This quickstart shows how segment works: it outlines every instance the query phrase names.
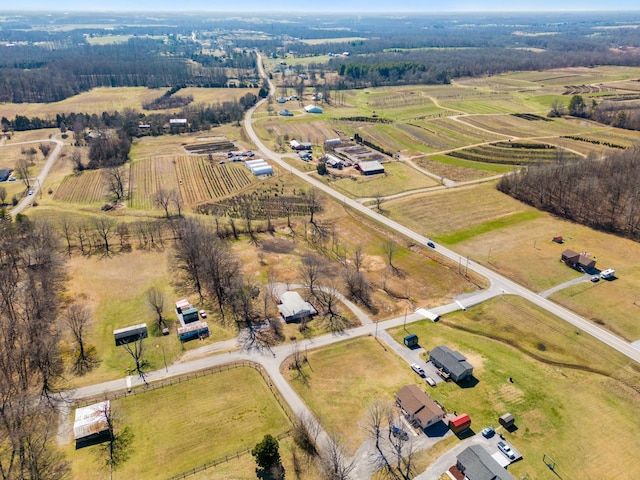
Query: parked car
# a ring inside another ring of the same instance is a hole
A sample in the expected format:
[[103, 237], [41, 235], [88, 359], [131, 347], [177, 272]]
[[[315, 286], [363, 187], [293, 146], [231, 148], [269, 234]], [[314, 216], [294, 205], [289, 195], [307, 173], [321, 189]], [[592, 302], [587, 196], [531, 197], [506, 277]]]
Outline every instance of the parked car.
[[31, 188], [28, 192], [28, 195], [32, 195], [34, 194], [34, 190], [32, 189]]
[[435, 387], [436, 385], [436, 383], [434, 379], [428, 376], [427, 376], [425, 380], [426, 380], [426, 384], [427, 382], [430, 386]]
[[501, 441], [500, 440], [497, 444], [498, 447], [502, 452], [504, 454], [511, 460], [515, 459], [515, 454], [511, 448], [511, 447], [506, 444], [505, 442]]
[[495, 431], [493, 427], [490, 426], [485, 428], [481, 431], [482, 436], [486, 438], [490, 438], [494, 436], [495, 435]]
[[431, 248], [435, 248], [435, 244], [433, 242], [429, 241], [428, 240], [427, 245]]
[[593, 276], [592, 276], [590, 280], [592, 281], [590, 282], [594, 282], [594, 283], [599, 281], [600, 279], [600, 277], [596, 275], [595, 275]]
[[394, 436], [406, 441], [409, 437], [407, 432], [395, 426], [392, 426], [392, 433]]
[[412, 362], [411, 367], [416, 373], [422, 377], [425, 377], [425, 372], [422, 367], [415, 363], [413, 363]]
[[200, 310], [199, 313], [200, 317], [203, 318], [207, 318], [207, 315], [205, 310]]

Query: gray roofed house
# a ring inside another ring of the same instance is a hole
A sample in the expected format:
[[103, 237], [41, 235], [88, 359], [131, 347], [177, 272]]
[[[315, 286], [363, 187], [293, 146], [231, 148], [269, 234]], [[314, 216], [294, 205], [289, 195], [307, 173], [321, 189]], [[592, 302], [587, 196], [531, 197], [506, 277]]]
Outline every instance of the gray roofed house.
[[471, 445], [457, 455], [457, 468], [464, 474], [466, 479], [471, 480], [515, 480], [515, 478], [494, 459], [485, 448], [480, 445]]
[[280, 300], [281, 304], [277, 306], [277, 307], [286, 323], [317, 314], [317, 310], [308, 302], [304, 301], [300, 295], [296, 292], [288, 291], [280, 294]]
[[453, 381], [458, 382], [470, 378], [473, 374], [473, 367], [461, 353], [452, 350], [446, 346], [438, 346], [430, 351], [430, 360], [435, 366], [442, 369], [445, 373], [449, 374]]

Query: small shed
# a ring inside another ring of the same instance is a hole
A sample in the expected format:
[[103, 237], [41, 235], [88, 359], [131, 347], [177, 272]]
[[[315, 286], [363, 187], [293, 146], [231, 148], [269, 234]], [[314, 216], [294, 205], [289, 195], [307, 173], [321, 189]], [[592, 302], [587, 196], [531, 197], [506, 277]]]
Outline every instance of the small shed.
[[183, 322], [185, 325], [199, 320], [199, 314], [197, 309], [192, 307], [193, 308], [189, 308], [182, 311], [182, 316]]
[[404, 344], [409, 348], [413, 348], [417, 346], [418, 346], [419, 339], [417, 335], [415, 334], [411, 334], [404, 337]]
[[147, 325], [144, 323], [128, 327], [117, 329], [112, 332], [114, 333], [115, 345], [118, 346], [134, 342], [138, 340], [143, 339], [148, 337]]
[[562, 236], [558, 235], [553, 237], [552, 241], [556, 243], [562, 244], [563, 242], [564, 241]]
[[208, 337], [210, 333], [208, 325], [206, 322], [196, 321], [184, 326], [177, 329], [178, 339], [183, 342], [197, 338], [204, 338]]
[[323, 109], [315, 105], [308, 105], [304, 107], [304, 110], [308, 113], [320, 114], [323, 113]]
[[509, 428], [513, 426], [515, 422], [513, 415], [509, 413], [505, 413], [505, 414], [501, 416], [498, 420], [500, 424], [501, 425], [505, 428]]
[[77, 448], [97, 443], [108, 438], [109, 430], [108, 416], [110, 413], [110, 401], [106, 400], [101, 402], [84, 407], [76, 408], [73, 430]]
[[471, 417], [467, 414], [462, 414], [455, 417], [449, 421], [449, 428], [456, 434], [461, 432], [471, 427]]

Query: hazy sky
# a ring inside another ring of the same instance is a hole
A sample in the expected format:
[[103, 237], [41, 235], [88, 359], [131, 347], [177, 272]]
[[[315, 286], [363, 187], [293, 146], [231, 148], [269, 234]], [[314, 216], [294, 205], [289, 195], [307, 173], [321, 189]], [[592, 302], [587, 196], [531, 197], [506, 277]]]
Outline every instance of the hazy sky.
[[239, 12], [243, 11], [296, 12], [357, 12], [361, 13], [372, 12], [449, 12], [472, 11], [563, 11], [640, 10], [639, 0], [615, 0], [609, 3], [598, 0], [454, 0], [445, 1], [425, 0], [322, 0], [318, 1], [300, 0], [232, 0], [104, 0], [90, 1], [70, 0], [55, 2], [48, 0], [24, 0], [12, 4], [12, 9], [33, 10], [78, 11], [200, 11]]

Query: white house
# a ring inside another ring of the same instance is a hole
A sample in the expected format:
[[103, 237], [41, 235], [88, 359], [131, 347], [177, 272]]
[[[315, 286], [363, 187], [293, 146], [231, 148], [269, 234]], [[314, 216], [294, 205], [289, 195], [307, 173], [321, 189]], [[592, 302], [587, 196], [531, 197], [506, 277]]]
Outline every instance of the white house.
[[298, 293], [293, 291], [288, 291], [281, 294], [279, 299], [281, 303], [278, 308], [284, 320], [288, 323], [305, 317], [309, 317], [317, 314], [317, 310], [308, 302], [304, 301]]

